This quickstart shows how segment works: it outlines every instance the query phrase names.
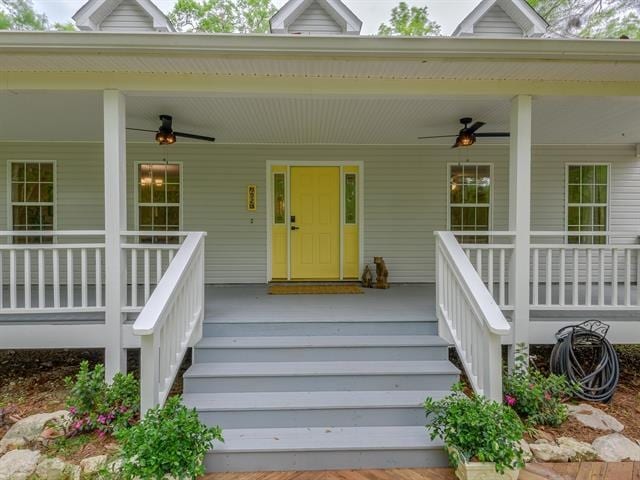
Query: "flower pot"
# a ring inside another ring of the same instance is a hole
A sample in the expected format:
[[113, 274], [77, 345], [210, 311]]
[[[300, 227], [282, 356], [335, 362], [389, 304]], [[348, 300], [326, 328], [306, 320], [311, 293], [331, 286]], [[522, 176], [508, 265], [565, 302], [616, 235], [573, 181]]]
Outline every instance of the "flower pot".
[[491, 462], [470, 462], [468, 463], [460, 463], [454, 472], [459, 480], [517, 480], [519, 472], [519, 469], [511, 470], [506, 470], [502, 475], [495, 470], [495, 464]]

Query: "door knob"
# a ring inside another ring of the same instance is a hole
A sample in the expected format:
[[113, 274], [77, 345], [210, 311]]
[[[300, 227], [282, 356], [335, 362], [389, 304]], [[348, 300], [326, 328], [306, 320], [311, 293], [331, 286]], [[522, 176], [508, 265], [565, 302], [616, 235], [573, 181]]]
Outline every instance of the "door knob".
[[300, 227], [293, 225], [292, 224], [291, 229], [292, 231], [297, 230], [300, 228]]

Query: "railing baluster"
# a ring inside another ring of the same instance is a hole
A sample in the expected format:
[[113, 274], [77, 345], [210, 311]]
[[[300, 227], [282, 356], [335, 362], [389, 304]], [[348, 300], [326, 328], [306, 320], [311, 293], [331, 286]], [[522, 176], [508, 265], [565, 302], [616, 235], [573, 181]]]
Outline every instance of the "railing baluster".
[[559, 298], [558, 302], [559, 306], [565, 306], [565, 274], [566, 276], [565, 267], [566, 267], [565, 262], [566, 262], [565, 255], [565, 249], [561, 248], [559, 252], [560, 253], [559, 268]]
[[545, 289], [545, 300], [547, 305], [550, 306], [552, 303], [552, 273], [553, 269], [552, 256], [552, 249], [548, 247], [546, 257], [546, 273], [545, 284], [546, 282]]
[[631, 303], [631, 250], [626, 248], [625, 253], [625, 265], [626, 263], [625, 272], [625, 305], [630, 307]]
[[618, 303], [618, 251], [615, 247], [612, 251], [612, 305], [617, 307]]
[[605, 250], [600, 248], [599, 255], [599, 277], [598, 300], [598, 306], [605, 306]]
[[10, 280], [9, 278], [10, 286], [10, 307], [13, 309], [17, 308], [17, 279], [16, 256], [16, 252], [13, 248], [10, 251]]
[[499, 268], [500, 281], [499, 279], [499, 306], [503, 307], [506, 305], [505, 292], [505, 249], [501, 247], [500, 251]]
[[102, 307], [102, 262], [101, 255], [102, 257], [102, 252], [100, 248], [95, 248], [95, 289], [96, 307]]
[[131, 253], [131, 306], [137, 307], [138, 304], [137, 299], [138, 288], [137, 275], [138, 271], [137, 264], [137, 250], [132, 248]]
[[27, 310], [31, 308], [31, 255], [29, 250], [25, 249], [23, 254], [24, 262], [24, 306]]
[[494, 268], [493, 249], [489, 249], [488, 254], [488, 263], [487, 267], [488, 271], [488, 280], [487, 280], [489, 291], [492, 297], [494, 296], [494, 285], [493, 272]]
[[54, 308], [60, 308], [60, 272], [59, 253], [59, 249], [54, 249], [52, 252], [52, 270], [53, 292], [53, 304]]
[[573, 289], [572, 294], [572, 301], [573, 305], [579, 305], [579, 252], [576, 247], [573, 252], [573, 276], [572, 285]]
[[533, 272], [532, 299], [532, 305], [539, 305], [539, 248], [534, 248], [533, 251], [533, 263], [532, 268]]
[[42, 249], [38, 249], [37, 253], [38, 263], [38, 308], [45, 308], [45, 271], [44, 252]]
[[477, 249], [476, 252], [476, 269], [481, 279], [483, 279], [483, 266], [482, 249]]
[[159, 283], [162, 276], [162, 251], [163, 250], [159, 249], [156, 252], [156, 285]]
[[73, 249], [66, 249], [67, 273], [67, 307], [69, 308], [74, 307], [74, 272]]
[[587, 251], [587, 275], [585, 285], [585, 303], [587, 306], [591, 306], [592, 302], [592, 250], [590, 247]]
[[148, 300], [150, 295], [150, 254], [149, 249], [144, 249], [144, 294], [145, 304]]
[[88, 287], [87, 264], [87, 252], [85, 248], [81, 248], [81, 307], [86, 308], [88, 304]]
[[0, 309], [4, 308], [4, 277], [3, 258], [3, 253], [4, 252], [0, 251]]

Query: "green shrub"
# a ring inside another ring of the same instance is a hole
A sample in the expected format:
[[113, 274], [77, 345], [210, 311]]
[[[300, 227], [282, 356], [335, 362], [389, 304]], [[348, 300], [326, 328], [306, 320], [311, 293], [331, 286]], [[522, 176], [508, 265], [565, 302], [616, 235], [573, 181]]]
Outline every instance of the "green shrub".
[[563, 423], [568, 417], [568, 409], [563, 402], [576, 391], [576, 387], [571, 385], [563, 375], [550, 374], [546, 375], [535, 368], [526, 366], [526, 355], [521, 347], [516, 356], [516, 365], [521, 365], [511, 374], [505, 375], [503, 383], [504, 402], [516, 411], [521, 418], [530, 426], [543, 425], [557, 426]]
[[121, 457], [123, 461], [122, 474], [124, 479], [142, 478], [152, 480], [162, 480], [167, 475], [177, 479], [193, 479], [205, 472], [202, 463], [206, 453], [212, 446], [214, 440], [223, 441], [222, 430], [218, 426], [210, 428], [201, 423], [195, 409], [189, 409], [182, 404], [180, 397], [170, 397], [164, 406], [149, 410], [139, 423], [130, 428], [117, 431], [116, 436], [121, 445]]
[[508, 469], [523, 468], [523, 453], [518, 444], [525, 432], [525, 427], [514, 411], [502, 404], [474, 394], [470, 398], [462, 393], [462, 384], [454, 386], [454, 393], [438, 401], [428, 398], [424, 403], [425, 410], [431, 422], [427, 427], [433, 440], [439, 437], [445, 442], [451, 464], [456, 468], [459, 464], [472, 461], [487, 462], [494, 462], [498, 474]]
[[75, 378], [67, 377], [65, 383], [70, 392], [67, 398], [67, 405], [72, 415], [72, 421], [70, 431], [70, 435], [98, 430], [102, 436], [121, 428], [129, 427], [136, 420], [139, 410], [139, 383], [132, 375], [119, 373], [115, 375], [111, 384], [106, 384], [104, 366], [98, 363], [92, 371], [87, 361], [83, 361]]

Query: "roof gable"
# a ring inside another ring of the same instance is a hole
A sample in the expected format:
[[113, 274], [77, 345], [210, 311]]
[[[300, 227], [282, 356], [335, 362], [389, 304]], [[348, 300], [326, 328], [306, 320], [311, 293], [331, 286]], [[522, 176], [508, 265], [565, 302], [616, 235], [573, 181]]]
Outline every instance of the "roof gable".
[[[503, 37], [515, 36], [530, 37], [541, 37], [547, 32], [548, 24], [525, 0], [482, 0], [478, 6], [460, 23], [451, 36], [480, 36]], [[522, 34], [517, 34], [519, 29]]]
[[[150, 0], [88, 0], [72, 17], [79, 29], [87, 31], [110, 30], [127, 31], [143, 30], [152, 31], [174, 31], [172, 24], [160, 9]], [[133, 17], [134, 21], [130, 22]]]
[[321, 34], [336, 34], [359, 35], [362, 25], [361, 20], [340, 0], [289, 0], [270, 20], [270, 27], [271, 33], [281, 34], [294, 33]]

